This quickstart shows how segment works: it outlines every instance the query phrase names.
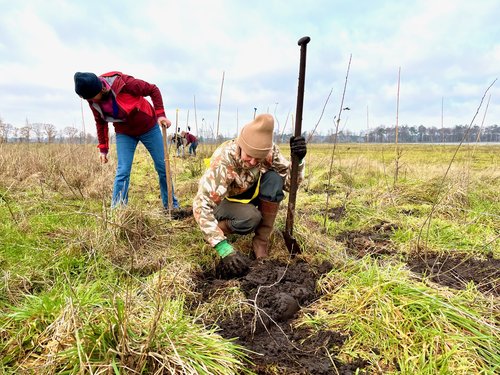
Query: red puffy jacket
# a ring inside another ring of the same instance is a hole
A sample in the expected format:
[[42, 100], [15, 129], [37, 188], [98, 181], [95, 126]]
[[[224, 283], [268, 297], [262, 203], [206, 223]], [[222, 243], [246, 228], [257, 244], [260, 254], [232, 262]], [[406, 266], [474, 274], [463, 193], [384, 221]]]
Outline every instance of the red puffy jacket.
[[[157, 125], [157, 117], [165, 116], [162, 97], [159, 88], [155, 85], [147, 82], [119, 72], [109, 72], [99, 76], [106, 81], [111, 87], [111, 94], [115, 97], [120, 113], [124, 114], [124, 119], [115, 119], [104, 114], [98, 102], [88, 101], [96, 122], [97, 134], [99, 144], [98, 147], [102, 153], [107, 153], [109, 149], [109, 136], [108, 123], [112, 121], [116, 133], [126, 134], [132, 136], [138, 136], [145, 133]], [[149, 96], [154, 105], [144, 98]]]

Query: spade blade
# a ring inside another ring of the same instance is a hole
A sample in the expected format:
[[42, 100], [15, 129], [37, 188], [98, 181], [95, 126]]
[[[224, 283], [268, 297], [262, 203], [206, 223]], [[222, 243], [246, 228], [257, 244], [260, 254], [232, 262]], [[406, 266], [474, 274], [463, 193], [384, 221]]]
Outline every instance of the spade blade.
[[288, 232], [284, 231], [283, 233], [283, 237], [287, 248], [290, 254], [294, 255], [297, 254], [302, 253], [302, 250], [299, 245], [296, 239]]

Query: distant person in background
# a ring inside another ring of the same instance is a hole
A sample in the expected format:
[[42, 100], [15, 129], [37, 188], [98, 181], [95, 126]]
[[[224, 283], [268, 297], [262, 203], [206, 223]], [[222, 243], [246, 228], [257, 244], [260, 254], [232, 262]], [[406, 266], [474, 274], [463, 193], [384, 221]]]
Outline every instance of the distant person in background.
[[188, 131], [188, 132], [183, 131], [182, 130], [181, 135], [185, 140], [186, 146], [189, 146], [189, 155], [197, 156], [196, 155], [196, 151], [198, 144], [198, 139]]
[[181, 133], [180, 127], [178, 127], [176, 132], [172, 137], [173, 141], [176, 145], [176, 156], [184, 158], [185, 156], [185, 150], [184, 146], [185, 144], [185, 140]]
[[[171, 122], [165, 115], [162, 97], [159, 88], [155, 85], [119, 72], [110, 72], [98, 76], [93, 73], [83, 72], [74, 73], [75, 91], [80, 97], [87, 100], [95, 118], [99, 145], [101, 163], [107, 163], [109, 147], [108, 123], [112, 123], [115, 129], [118, 164], [114, 181], [111, 206], [127, 205], [131, 169], [136, 148], [139, 141], [144, 145], [152, 157], [159, 180], [161, 197], [164, 208], [168, 208], [168, 195], [163, 143], [162, 135], [158, 124], [167, 128], [171, 126]], [[172, 208], [179, 208], [179, 204], [172, 188]], [[153, 105], [144, 98], [150, 97]]]

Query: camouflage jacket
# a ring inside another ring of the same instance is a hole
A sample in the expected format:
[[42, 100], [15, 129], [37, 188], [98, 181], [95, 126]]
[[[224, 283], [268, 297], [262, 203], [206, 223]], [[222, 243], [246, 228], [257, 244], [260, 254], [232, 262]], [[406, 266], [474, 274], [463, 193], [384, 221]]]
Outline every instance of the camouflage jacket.
[[[199, 181], [198, 191], [193, 202], [193, 208], [194, 216], [208, 243], [213, 247], [226, 238], [219, 227], [213, 212], [216, 207], [227, 197], [238, 195], [251, 188], [261, 175], [269, 170], [273, 170], [284, 178], [284, 190], [289, 191], [290, 184], [291, 162], [283, 156], [277, 145], [273, 144], [272, 150], [263, 162], [252, 168], [244, 168], [240, 156], [240, 149], [235, 140], [230, 140], [219, 146], [212, 155], [209, 167]], [[300, 163], [299, 168], [299, 183], [303, 180], [304, 172], [304, 163]]]

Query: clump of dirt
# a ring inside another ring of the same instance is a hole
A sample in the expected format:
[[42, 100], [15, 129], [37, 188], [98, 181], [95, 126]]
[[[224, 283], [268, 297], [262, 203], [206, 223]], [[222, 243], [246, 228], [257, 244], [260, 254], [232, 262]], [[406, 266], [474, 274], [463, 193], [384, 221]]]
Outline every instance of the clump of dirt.
[[[320, 276], [333, 268], [328, 262], [314, 268], [304, 261], [294, 260], [287, 264], [276, 260], [269, 260], [264, 262], [254, 262], [247, 275], [238, 280], [240, 288], [247, 298], [246, 303], [251, 307], [250, 312], [235, 314], [229, 318], [216, 322], [223, 337], [234, 339], [236, 343], [250, 350], [250, 357], [255, 366], [252, 370], [260, 374], [274, 374], [278, 372], [284, 374], [353, 374], [358, 368], [362, 370], [368, 363], [361, 360], [350, 363], [343, 363], [333, 358], [347, 337], [339, 333], [328, 330], [317, 332], [305, 327], [294, 327], [293, 322], [301, 308], [308, 306], [320, 296], [316, 289], [316, 283]], [[210, 274], [200, 284], [200, 290], [204, 298], [208, 299], [220, 292], [225, 283], [235, 282], [216, 279]]]
[[358, 258], [362, 258], [367, 255], [374, 257], [378, 257], [382, 255], [388, 255], [394, 253], [395, 250], [390, 237], [394, 231], [398, 228], [397, 225], [383, 221], [369, 229], [361, 231], [347, 231], [337, 235], [335, 239], [346, 244], [347, 250], [348, 253], [357, 257]]
[[342, 206], [333, 207], [328, 210], [328, 217], [330, 220], [338, 222], [339, 221], [346, 215], [346, 209], [344, 205], [340, 205]]
[[500, 296], [500, 259], [496, 259], [492, 257], [481, 259], [475, 258], [465, 254], [456, 254], [452, 255], [447, 253], [425, 252], [420, 254], [413, 254], [408, 258], [407, 263], [410, 269], [414, 272], [423, 276], [427, 276], [433, 282], [459, 290], [464, 289], [469, 282], [473, 281], [478, 290], [484, 293], [490, 293], [496, 296]]
[[171, 218], [174, 220], [182, 220], [193, 216], [193, 214], [192, 207], [187, 207], [185, 208], [178, 208], [171, 210]]

